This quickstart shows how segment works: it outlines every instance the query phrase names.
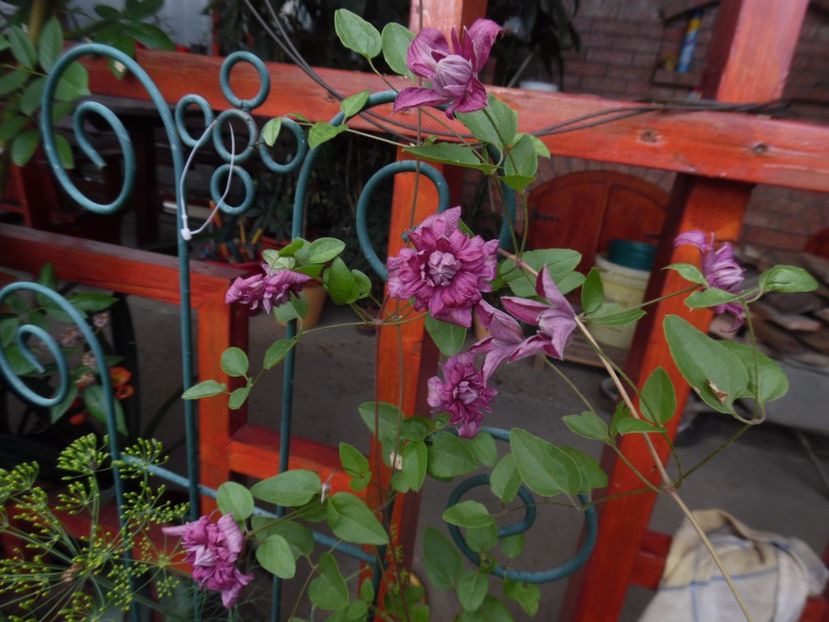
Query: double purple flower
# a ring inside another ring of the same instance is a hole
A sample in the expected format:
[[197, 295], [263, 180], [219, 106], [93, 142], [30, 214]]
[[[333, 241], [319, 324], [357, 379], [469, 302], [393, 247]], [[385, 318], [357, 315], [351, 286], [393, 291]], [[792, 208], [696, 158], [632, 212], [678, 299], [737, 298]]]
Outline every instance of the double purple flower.
[[[709, 286], [733, 293], [739, 293], [744, 277], [744, 269], [736, 262], [732, 245], [728, 243], [722, 243], [715, 249], [713, 232], [707, 236], [703, 231], [693, 230], [679, 235], [674, 239], [674, 246], [692, 245], [698, 248], [701, 254], [702, 262], [702, 272]], [[738, 303], [732, 302], [713, 306], [714, 312], [720, 314], [727, 313], [733, 315], [735, 319], [731, 329], [735, 330], [741, 326], [745, 320], [744, 307]]]
[[447, 104], [446, 115], [452, 120], [455, 111], [470, 112], [483, 109], [487, 106], [486, 91], [477, 76], [488, 60], [493, 43], [502, 30], [500, 26], [491, 20], [477, 19], [470, 28], [464, 27], [460, 37], [454, 27], [451, 34], [453, 51], [450, 51], [446, 38], [440, 31], [430, 28], [423, 29], [412, 42], [407, 53], [407, 66], [416, 75], [432, 82], [431, 87], [408, 87], [400, 92], [394, 104], [394, 112], [424, 105], [435, 106]]
[[278, 307], [288, 302], [292, 295], [299, 295], [303, 286], [313, 279], [306, 275], [286, 269], [273, 270], [266, 264], [262, 264], [263, 272], [246, 278], [238, 277], [232, 283], [226, 294], [225, 302], [229, 304], [237, 301], [249, 306], [251, 310], [256, 310], [261, 305], [265, 312], [269, 314], [272, 307]]
[[[477, 317], [491, 335], [476, 343], [465, 353], [450, 358], [443, 364], [443, 379], [432, 377], [428, 383], [428, 402], [434, 412], [447, 411], [451, 414], [450, 422], [458, 427], [458, 435], [470, 437], [477, 435], [483, 416], [491, 410], [490, 404], [497, 392], [485, 385], [499, 365], [505, 362], [513, 362], [540, 352], [560, 360], [577, 324], [574, 310], [558, 289], [545, 266], [537, 277], [536, 290], [543, 302], [514, 297], [501, 297], [502, 302], [509, 313], [497, 309], [482, 300], [476, 308]], [[535, 334], [526, 339], [518, 320], [538, 328]], [[481, 370], [476, 369], [474, 357], [481, 354], [486, 355]]]
[[460, 437], [473, 437], [477, 435], [483, 416], [491, 411], [491, 403], [497, 393], [495, 389], [487, 387], [483, 372], [476, 367], [473, 354], [467, 352], [450, 357], [442, 366], [443, 379], [436, 376], [429, 379], [427, 401], [434, 413], [446, 411], [451, 414], [450, 423], [456, 426]]
[[235, 521], [231, 515], [223, 515], [215, 524], [205, 516], [181, 526], [165, 527], [161, 530], [167, 535], [181, 537], [181, 541], [186, 553], [186, 560], [192, 567], [192, 578], [201, 588], [221, 592], [223, 606], [229, 609], [234, 606], [243, 587], [253, 581], [253, 576], [241, 573], [236, 565], [244, 545], [244, 537]]
[[388, 284], [390, 296], [403, 300], [413, 298], [413, 307], [418, 310], [428, 309], [434, 318], [467, 327], [471, 327], [472, 309], [481, 299], [481, 292], [491, 291], [491, 281], [496, 277], [498, 240], [485, 241], [479, 236], [469, 237], [458, 229], [461, 207], [456, 207], [426, 218], [418, 228], [409, 233], [409, 240], [414, 248], [404, 248], [399, 255], [388, 259]]

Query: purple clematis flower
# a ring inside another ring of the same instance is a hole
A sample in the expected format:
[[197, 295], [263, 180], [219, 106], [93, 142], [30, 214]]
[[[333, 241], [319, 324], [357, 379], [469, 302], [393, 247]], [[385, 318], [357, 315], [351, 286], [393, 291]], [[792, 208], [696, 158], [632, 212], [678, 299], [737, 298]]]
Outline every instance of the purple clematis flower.
[[[693, 245], [699, 249], [702, 259], [702, 272], [709, 286], [721, 289], [731, 293], [739, 293], [744, 277], [744, 269], [735, 261], [733, 246], [728, 243], [723, 243], [714, 249], [714, 232], [706, 236], [704, 232], [699, 230], [693, 230], [679, 235], [674, 239], [674, 246], [687, 245]], [[732, 302], [714, 306], [713, 311], [719, 314], [728, 313], [735, 317], [732, 330], [739, 328], [745, 320], [744, 307], [738, 303]]]
[[299, 295], [304, 285], [312, 280], [309, 276], [286, 269], [273, 270], [266, 264], [262, 264], [264, 273], [244, 278], [238, 276], [231, 285], [226, 294], [225, 302], [229, 304], [237, 301], [249, 306], [254, 311], [261, 304], [266, 313], [270, 313], [272, 307], [278, 307], [288, 302], [292, 295]]
[[465, 26], [459, 38], [457, 32], [453, 27], [451, 36], [454, 53], [450, 50], [445, 37], [439, 30], [429, 28], [423, 29], [412, 42], [407, 53], [407, 65], [414, 74], [432, 82], [431, 88], [411, 87], [403, 89], [395, 100], [394, 111], [426, 105], [435, 106], [447, 104], [446, 115], [452, 120], [455, 111], [470, 112], [483, 109], [487, 106], [486, 91], [477, 76], [487, 62], [493, 43], [502, 30], [500, 26], [491, 20], [477, 19], [468, 30]]
[[476, 308], [476, 316], [488, 332], [490, 336], [472, 345], [467, 352], [471, 354], [486, 354], [482, 370], [485, 383], [502, 362], [513, 362], [534, 354], [542, 349], [543, 343], [538, 340], [525, 340], [523, 330], [515, 318], [482, 300]]
[[555, 358], [562, 359], [564, 351], [571, 339], [571, 335], [577, 324], [574, 310], [558, 289], [545, 266], [537, 276], [536, 287], [537, 294], [547, 300], [542, 302], [516, 297], [502, 297], [501, 301], [507, 311], [517, 319], [527, 324], [538, 326], [538, 332], [526, 340], [521, 347], [530, 354], [540, 351]]
[[496, 274], [498, 240], [485, 241], [479, 236], [469, 237], [457, 228], [462, 208], [456, 207], [426, 218], [416, 230], [409, 232], [409, 240], [415, 248], [404, 248], [399, 255], [388, 259], [389, 284], [389, 296], [400, 299], [414, 298], [413, 307], [418, 310], [428, 309], [434, 318], [467, 327], [471, 326], [472, 309], [481, 299], [481, 292], [491, 291], [491, 282]]
[[498, 391], [488, 387], [482, 371], [476, 368], [473, 354], [463, 353], [449, 358], [442, 366], [443, 378], [433, 377], [429, 379], [427, 401], [434, 413], [445, 411], [451, 414], [450, 423], [458, 427], [458, 436], [470, 438], [477, 435], [483, 416], [491, 411], [491, 403]]
[[167, 535], [180, 537], [186, 553], [186, 560], [193, 567], [192, 576], [199, 586], [208, 590], [221, 592], [223, 605], [229, 609], [234, 606], [243, 587], [253, 581], [253, 576], [241, 573], [235, 565], [244, 546], [244, 537], [235, 521], [231, 515], [223, 515], [215, 524], [205, 516], [181, 526], [165, 527], [161, 530]]

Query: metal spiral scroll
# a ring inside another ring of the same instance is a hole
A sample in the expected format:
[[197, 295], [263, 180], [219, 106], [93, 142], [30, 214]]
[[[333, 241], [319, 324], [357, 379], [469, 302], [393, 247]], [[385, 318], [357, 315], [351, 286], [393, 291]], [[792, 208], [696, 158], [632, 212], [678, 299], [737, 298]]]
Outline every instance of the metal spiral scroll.
[[[103, 392], [106, 420], [106, 426], [113, 471], [114, 492], [120, 527], [123, 533], [126, 529], [126, 522], [122, 512], [124, 501], [123, 485], [117, 464], [120, 454], [112, 385], [102, 346], [82, 314], [60, 294], [49, 288], [38, 283], [21, 281], [10, 284], [0, 289], [0, 306], [6, 298], [18, 292], [28, 292], [47, 299], [69, 317], [81, 334], [94, 356], [99, 373], [99, 381]], [[28, 386], [13, 370], [4, 349], [0, 347], [0, 376], [22, 399], [42, 407], [52, 407], [63, 401], [67, 396], [71, 380], [67, 363], [61, 348], [52, 336], [40, 327], [32, 324], [23, 324], [17, 327], [15, 337], [16, 343], [23, 357], [41, 374], [45, 369], [28, 343], [31, 336], [43, 344], [52, 356], [57, 367], [58, 387], [52, 396], [41, 395]], [[132, 617], [134, 622], [138, 621], [137, 610], [133, 606]], [[125, 565], [130, 563], [129, 552], [124, 559]], [[134, 591], [133, 579], [129, 577], [130, 589]]]
[[[595, 546], [597, 533], [597, 514], [594, 505], [587, 505], [585, 511], [586, 533], [579, 549], [571, 559], [560, 565], [544, 571], [522, 571], [505, 568], [497, 563], [490, 572], [501, 578], [530, 583], [547, 583], [567, 577], [586, 563]], [[521, 521], [499, 528], [497, 533], [498, 539], [527, 532], [534, 524], [536, 517], [536, 504], [531, 492], [522, 484], [519, 489], [518, 496], [523, 502], [525, 513]], [[449, 496], [447, 507], [455, 506], [469, 490], [481, 486], [488, 486], [490, 478], [489, 474], [481, 474], [469, 478], [460, 483]], [[471, 562], [480, 564], [480, 556], [470, 548], [459, 527], [449, 524], [448, 528], [453, 539], [458, 547]], [[504, 442], [509, 442], [509, 431], [500, 428], [482, 427], [480, 431], [488, 433], [498, 440]], [[589, 504], [589, 499], [584, 495], [578, 495], [582, 504]]]

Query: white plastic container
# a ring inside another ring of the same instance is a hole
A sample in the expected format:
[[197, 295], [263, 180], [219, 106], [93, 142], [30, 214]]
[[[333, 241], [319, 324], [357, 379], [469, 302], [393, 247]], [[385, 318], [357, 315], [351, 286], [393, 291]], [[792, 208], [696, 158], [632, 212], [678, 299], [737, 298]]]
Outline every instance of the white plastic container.
[[[601, 255], [596, 255], [596, 266], [601, 276], [604, 289], [604, 297], [606, 302], [614, 302], [625, 308], [633, 307], [642, 303], [650, 275], [649, 271], [630, 268], [611, 262]], [[620, 326], [602, 326], [592, 322], [590, 329], [597, 341], [605, 345], [625, 349], [630, 347], [636, 327], [636, 323]]]

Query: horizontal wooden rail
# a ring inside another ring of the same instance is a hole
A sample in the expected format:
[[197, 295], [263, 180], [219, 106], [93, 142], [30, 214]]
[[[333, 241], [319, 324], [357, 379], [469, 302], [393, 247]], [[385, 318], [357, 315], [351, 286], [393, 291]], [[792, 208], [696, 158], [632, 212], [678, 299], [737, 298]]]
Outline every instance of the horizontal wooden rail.
[[[642, 166], [704, 176], [829, 192], [829, 127], [739, 113], [713, 112], [672, 112], [668, 113], [649, 113], [577, 131], [548, 136], [543, 139], [554, 154], [624, 164]], [[167, 101], [173, 103], [189, 92], [199, 92], [216, 110], [229, 108], [219, 89], [219, 69], [223, 58], [198, 55], [140, 50], [137, 59], [156, 83]], [[492, 91], [518, 111], [520, 130], [530, 131], [608, 109], [638, 104], [586, 95], [534, 92], [492, 87]], [[267, 117], [299, 112], [314, 120], [327, 120], [338, 112], [338, 102], [307, 77], [298, 66], [276, 63], [266, 63], [271, 79], [271, 95], [256, 113]], [[91, 73], [90, 86], [96, 94], [143, 99], [149, 98], [135, 80], [114, 78], [103, 61], [90, 59], [87, 63]], [[318, 74], [334, 88], [345, 94], [352, 94], [364, 89], [381, 90], [389, 88], [379, 77], [366, 73], [320, 68]], [[240, 63], [233, 69], [231, 83], [236, 93], [243, 97], [251, 97], [258, 90], [258, 77], [252, 67]], [[413, 112], [395, 114], [393, 119], [412, 125], [416, 118]], [[425, 132], [446, 131], [439, 125], [424, 116]], [[363, 130], [375, 127], [359, 118], [353, 124]], [[391, 78], [392, 85], [404, 86], [403, 80]], [[402, 134], [412, 135], [412, 131], [399, 128]]]

